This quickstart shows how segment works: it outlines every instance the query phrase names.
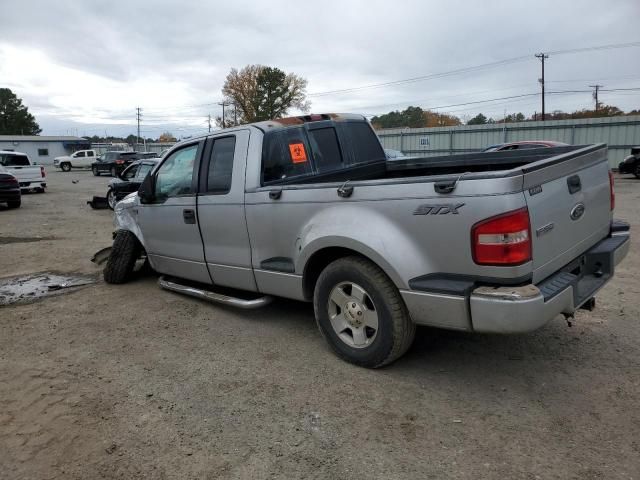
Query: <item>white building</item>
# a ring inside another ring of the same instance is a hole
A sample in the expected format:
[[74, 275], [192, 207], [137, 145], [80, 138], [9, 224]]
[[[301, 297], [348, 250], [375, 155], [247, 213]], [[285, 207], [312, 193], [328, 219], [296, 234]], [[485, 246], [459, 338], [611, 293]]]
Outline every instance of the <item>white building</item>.
[[76, 136], [33, 136], [11, 135], [0, 135], [0, 150], [21, 152], [27, 154], [33, 163], [45, 165], [52, 165], [54, 158], [58, 156], [69, 155], [75, 151], [90, 148], [90, 141]]

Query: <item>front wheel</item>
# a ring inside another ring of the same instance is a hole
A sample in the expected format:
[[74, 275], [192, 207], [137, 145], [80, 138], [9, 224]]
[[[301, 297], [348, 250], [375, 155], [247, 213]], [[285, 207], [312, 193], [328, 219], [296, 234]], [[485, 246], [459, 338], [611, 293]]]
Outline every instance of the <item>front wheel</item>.
[[13, 209], [19, 208], [21, 205], [21, 200], [16, 200], [18, 201], [13, 201], [7, 202], [8, 208]]
[[133, 272], [136, 261], [139, 258], [142, 251], [141, 246], [135, 235], [131, 231], [119, 230], [114, 240], [111, 252], [103, 272], [104, 279], [107, 283], [114, 284], [119, 284], [124, 283], [130, 279]]
[[71, 164], [69, 163], [62, 163], [61, 166], [62, 171], [67, 172], [71, 171]]
[[108, 205], [111, 210], [114, 210], [117, 201], [114, 190], [113, 189], [109, 189], [106, 196]]
[[325, 268], [318, 279], [314, 292], [314, 307], [317, 324], [323, 336], [337, 355], [347, 361], [364, 367], [375, 368], [389, 364], [404, 354], [412, 344], [415, 334], [415, 325], [411, 320], [403, 300], [394, 284], [380, 268], [366, 259], [354, 256], [336, 260]]
[[93, 166], [92, 168], [92, 172], [94, 176], [99, 176], [100, 174], [97, 168], [98, 167]]

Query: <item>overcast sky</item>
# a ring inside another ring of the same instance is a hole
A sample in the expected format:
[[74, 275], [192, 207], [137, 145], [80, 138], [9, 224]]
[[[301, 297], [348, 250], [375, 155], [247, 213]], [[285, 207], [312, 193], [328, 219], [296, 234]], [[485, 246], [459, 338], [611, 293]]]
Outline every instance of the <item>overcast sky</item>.
[[[221, 88], [230, 69], [256, 63], [277, 67], [307, 78], [312, 111], [377, 114], [416, 105], [468, 118], [480, 112], [498, 119], [506, 112], [540, 112], [540, 97], [526, 97], [469, 105], [452, 105], [539, 92], [540, 63], [532, 54], [639, 41], [640, 0], [577, 1], [389, 1], [279, 1], [245, 2], [135, 1], [3, 0], [0, 36], [0, 86], [11, 88], [29, 107], [46, 134], [126, 134], [135, 132], [135, 107], [143, 107], [143, 136], [155, 137], [167, 130], [181, 136], [206, 132], [206, 115], [220, 115]], [[551, 55], [546, 64], [547, 90], [587, 90], [595, 82], [611, 89], [640, 87], [640, 47]], [[320, 95], [314, 94], [430, 75], [525, 56], [522, 60], [453, 75], [394, 85]], [[590, 92], [547, 95], [547, 111], [593, 108]], [[640, 90], [602, 92], [600, 101], [625, 109], [640, 108]]]

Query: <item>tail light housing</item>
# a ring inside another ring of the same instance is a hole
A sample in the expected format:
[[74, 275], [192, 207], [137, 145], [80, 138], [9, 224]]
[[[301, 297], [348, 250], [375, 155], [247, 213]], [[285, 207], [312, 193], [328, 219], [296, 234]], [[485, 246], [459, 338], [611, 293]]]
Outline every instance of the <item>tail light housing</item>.
[[120, 159], [116, 160], [115, 159], [115, 164], [121, 165], [125, 163], [125, 161]]
[[611, 170], [609, 170], [609, 176], [610, 196], [610, 210], [613, 211], [615, 207], [615, 193], [614, 182], [614, 178], [613, 174]]
[[40, 166], [41, 176], [43, 178], [47, 177], [46, 176], [46, 172], [43, 166]]
[[502, 214], [480, 221], [473, 226], [471, 231], [472, 249], [472, 254], [474, 262], [481, 265], [508, 266], [520, 265], [531, 260], [531, 240], [529, 210], [525, 207], [520, 209]]

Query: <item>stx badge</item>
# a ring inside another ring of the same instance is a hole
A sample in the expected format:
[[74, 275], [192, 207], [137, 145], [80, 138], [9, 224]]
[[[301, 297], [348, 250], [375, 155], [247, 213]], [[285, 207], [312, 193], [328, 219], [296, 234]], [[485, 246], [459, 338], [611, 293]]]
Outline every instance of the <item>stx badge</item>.
[[413, 215], [434, 215], [455, 214], [459, 214], [458, 210], [466, 204], [462, 203], [460, 204], [426, 204], [420, 205], [414, 210]]

